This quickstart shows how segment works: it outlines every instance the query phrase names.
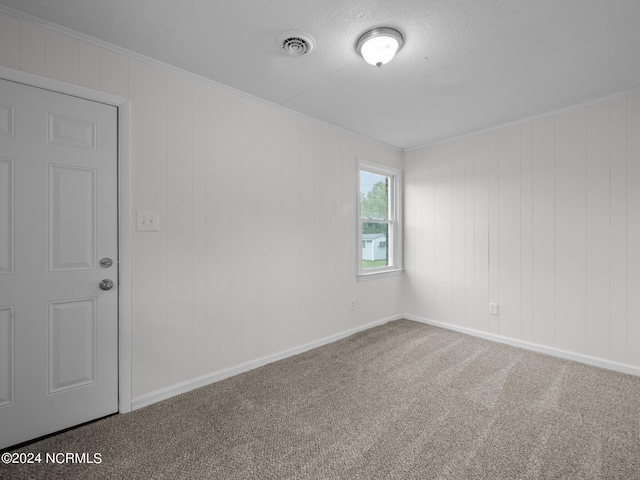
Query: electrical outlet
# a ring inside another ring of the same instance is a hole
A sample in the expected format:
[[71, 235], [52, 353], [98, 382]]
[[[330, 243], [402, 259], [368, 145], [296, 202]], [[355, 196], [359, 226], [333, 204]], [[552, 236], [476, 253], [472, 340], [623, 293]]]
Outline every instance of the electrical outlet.
[[352, 311], [356, 310], [356, 299], [354, 298], [353, 297], [350, 301], [350, 310]]
[[499, 307], [497, 303], [489, 303], [489, 314], [497, 316], [499, 315]]
[[136, 230], [139, 231], [148, 231], [159, 232], [159, 212], [149, 212], [137, 211], [136, 214], [137, 214], [136, 219], [137, 223]]

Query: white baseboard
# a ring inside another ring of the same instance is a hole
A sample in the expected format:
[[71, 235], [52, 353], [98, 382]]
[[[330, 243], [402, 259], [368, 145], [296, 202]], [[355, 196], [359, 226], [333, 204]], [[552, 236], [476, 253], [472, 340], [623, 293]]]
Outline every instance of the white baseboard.
[[365, 325], [347, 330], [279, 353], [270, 355], [246, 362], [238, 365], [201, 376], [142, 395], [136, 397], [131, 401], [132, 411], [172, 397], [225, 379], [285, 358], [328, 344], [362, 331], [402, 318], [401, 314], [375, 321]]
[[438, 327], [459, 332], [497, 342], [557, 357], [574, 361], [631, 375], [640, 376], [640, 367], [636, 367], [595, 357], [528, 342], [468, 328], [444, 323], [413, 315], [405, 314], [403, 318]]

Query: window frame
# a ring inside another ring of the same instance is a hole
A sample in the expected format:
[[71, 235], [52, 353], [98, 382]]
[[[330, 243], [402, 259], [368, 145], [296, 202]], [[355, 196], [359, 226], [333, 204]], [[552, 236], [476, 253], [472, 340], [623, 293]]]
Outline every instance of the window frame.
[[[359, 247], [357, 253], [357, 276], [359, 281], [397, 275], [401, 274], [403, 270], [402, 255], [402, 203], [403, 173], [401, 169], [359, 158], [357, 162], [357, 243]], [[363, 219], [361, 215], [361, 171], [389, 177], [389, 211], [387, 220]], [[382, 223], [388, 225], [388, 265], [379, 267], [363, 269], [362, 265], [363, 223]]]

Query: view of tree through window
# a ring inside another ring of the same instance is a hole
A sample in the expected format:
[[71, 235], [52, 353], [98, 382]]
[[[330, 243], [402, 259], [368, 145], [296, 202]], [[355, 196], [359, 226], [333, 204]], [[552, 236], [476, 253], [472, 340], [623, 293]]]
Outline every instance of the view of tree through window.
[[358, 193], [359, 197], [358, 210], [358, 280], [380, 278], [379, 275], [398, 275], [402, 270], [402, 170], [386, 165], [367, 161], [363, 159], [358, 159]]
[[[360, 192], [361, 200], [361, 218], [366, 219], [388, 219], [389, 215], [389, 178], [387, 177], [362, 171], [361, 174], [361, 185], [364, 185]], [[367, 185], [370, 181], [375, 181], [367, 192], [364, 191]]]
[[390, 177], [365, 171], [360, 171], [360, 207], [362, 226], [362, 268], [365, 269], [388, 266], [389, 254], [389, 209]]

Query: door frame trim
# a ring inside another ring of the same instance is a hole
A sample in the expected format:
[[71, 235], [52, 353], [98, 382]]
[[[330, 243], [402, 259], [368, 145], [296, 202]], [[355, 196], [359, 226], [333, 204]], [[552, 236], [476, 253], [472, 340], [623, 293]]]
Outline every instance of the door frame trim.
[[132, 300], [131, 255], [132, 251], [131, 228], [131, 110], [130, 99], [26, 72], [0, 66], [0, 79], [2, 79], [110, 105], [117, 108], [118, 130], [118, 177], [117, 181], [118, 197], [118, 246], [119, 268], [118, 311], [118, 409], [120, 413], [130, 412], [132, 404], [132, 325], [131, 310]]

